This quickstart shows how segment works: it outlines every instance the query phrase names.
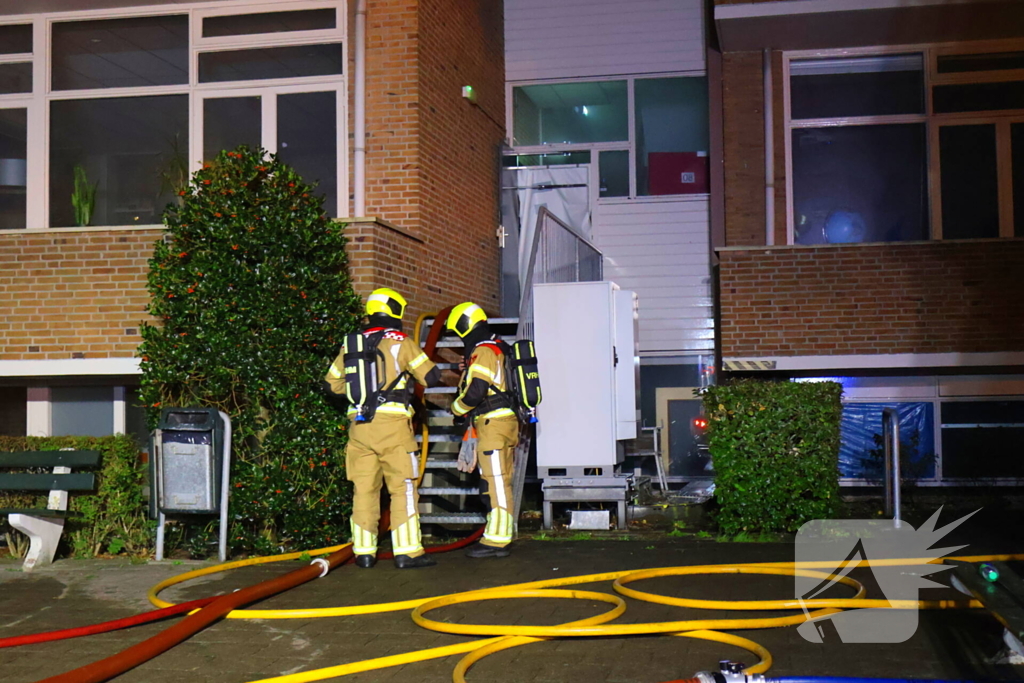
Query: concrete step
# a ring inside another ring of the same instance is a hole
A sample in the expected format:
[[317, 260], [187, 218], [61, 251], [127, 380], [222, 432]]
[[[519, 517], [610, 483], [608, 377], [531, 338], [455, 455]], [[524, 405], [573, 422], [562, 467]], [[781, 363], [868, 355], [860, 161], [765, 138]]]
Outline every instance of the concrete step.
[[425, 394], [456, 394], [458, 390], [458, 387], [449, 387], [435, 387], [423, 389]]

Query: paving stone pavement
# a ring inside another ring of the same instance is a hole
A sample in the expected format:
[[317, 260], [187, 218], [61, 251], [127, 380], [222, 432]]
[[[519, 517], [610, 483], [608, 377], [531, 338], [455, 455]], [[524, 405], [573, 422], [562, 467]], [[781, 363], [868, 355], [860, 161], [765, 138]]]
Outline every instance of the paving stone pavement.
[[[502, 560], [469, 560], [457, 552], [441, 556], [435, 568], [400, 572], [384, 561], [370, 572], [349, 566], [260, 604], [264, 610], [380, 603], [557, 577], [649, 567], [792, 560], [791, 544], [746, 544], [672, 540], [648, 541], [518, 541], [510, 558]], [[161, 656], [116, 679], [125, 683], [242, 682], [465, 641], [465, 637], [435, 633], [414, 625], [407, 611], [339, 618], [279, 620], [223, 620]], [[1000, 648], [1001, 628], [983, 613], [923, 612], [917, 634], [905, 643], [889, 645], [814, 644], [804, 641], [794, 628], [735, 632], [765, 645], [774, 655], [773, 676], [816, 675], [957, 679], [999, 678], [1019, 681], [1024, 668], [990, 663]], [[727, 645], [673, 636], [618, 638], [554, 639], [509, 650], [484, 659], [468, 673], [468, 680], [492, 683], [551, 683], [562, 682], [651, 683], [689, 677], [696, 671], [716, 668], [718, 660], [731, 659], [751, 663], [754, 656]], [[162, 579], [209, 563], [166, 562], [133, 565], [121, 560], [64, 560], [24, 575], [15, 561], [0, 561], [0, 637], [67, 628], [131, 615], [150, 609], [145, 590]], [[113, 633], [0, 650], [0, 682], [31, 683], [113, 654], [166, 628], [170, 621]], [[582, 601], [526, 599], [459, 605], [433, 613], [435, 618], [472, 623], [556, 624], [603, 612], [609, 605]], [[662, 578], [645, 582], [642, 589], [671, 595], [720, 599], [772, 599], [792, 596], [789, 577], [721, 575]], [[225, 593], [301, 566], [296, 561], [240, 569], [171, 588], [161, 596], [174, 602]], [[349, 682], [449, 682], [458, 656], [347, 676]], [[618, 621], [628, 623], [714, 617], [767, 616], [763, 613], [714, 612], [676, 608], [628, 600], [628, 610]], [[924, 598], [955, 597], [948, 590], [924, 590]], [[612, 593], [610, 582], [580, 587]]]

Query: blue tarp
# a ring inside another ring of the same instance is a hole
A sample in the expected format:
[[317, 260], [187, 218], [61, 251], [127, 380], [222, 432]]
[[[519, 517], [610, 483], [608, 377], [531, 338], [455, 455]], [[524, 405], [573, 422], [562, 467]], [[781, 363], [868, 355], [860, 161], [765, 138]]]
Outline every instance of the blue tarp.
[[882, 466], [882, 410], [887, 407], [895, 408], [899, 414], [902, 469], [903, 479], [930, 479], [935, 477], [934, 412], [932, 403], [914, 402], [894, 403], [844, 403], [841, 424], [841, 442], [839, 456], [840, 477], [875, 480], [882, 480], [884, 473]]

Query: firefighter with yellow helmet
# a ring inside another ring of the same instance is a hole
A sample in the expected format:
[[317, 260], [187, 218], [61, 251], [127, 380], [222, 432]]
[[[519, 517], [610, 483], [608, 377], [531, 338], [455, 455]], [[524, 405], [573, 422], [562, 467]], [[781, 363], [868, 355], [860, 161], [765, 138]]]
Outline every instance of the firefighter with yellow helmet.
[[[470, 558], [508, 557], [508, 546], [512, 539], [514, 503], [512, 495], [513, 453], [519, 437], [519, 422], [508, 395], [508, 379], [505, 375], [504, 351], [497, 338], [490, 330], [485, 312], [476, 303], [466, 302], [454, 307], [447, 320], [446, 328], [461, 338], [465, 344], [464, 371], [451, 409], [456, 418], [467, 418], [477, 434], [476, 458], [486, 485], [491, 508], [481, 542], [469, 548], [465, 554]], [[475, 469], [475, 461], [465, 470]]]
[[440, 371], [413, 341], [401, 332], [401, 321], [406, 305], [405, 299], [394, 290], [384, 288], [373, 291], [366, 302], [367, 322], [361, 333], [347, 336], [345, 344], [325, 377], [330, 392], [348, 399], [347, 413], [351, 424], [346, 452], [347, 477], [354, 485], [353, 512], [351, 519], [353, 546], [357, 566], [368, 569], [376, 564], [377, 534], [380, 512], [380, 492], [383, 482], [390, 493], [390, 523], [395, 566], [400, 569], [433, 566], [436, 562], [424, 554], [419, 523], [417, 487], [419, 456], [412, 427], [411, 392], [410, 377], [424, 386], [440, 385]]

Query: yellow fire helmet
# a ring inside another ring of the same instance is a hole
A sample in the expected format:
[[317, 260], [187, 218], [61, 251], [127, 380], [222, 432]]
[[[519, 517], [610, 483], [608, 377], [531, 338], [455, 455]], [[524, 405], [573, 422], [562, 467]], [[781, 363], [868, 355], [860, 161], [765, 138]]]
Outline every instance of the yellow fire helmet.
[[383, 314], [396, 319], [401, 320], [407, 303], [405, 299], [397, 292], [389, 288], [380, 288], [373, 291], [367, 299], [366, 310], [366, 315]]
[[487, 317], [483, 309], [477, 304], [470, 302], [466, 302], [458, 305], [453, 308], [447, 319], [446, 326], [448, 330], [456, 333], [459, 337], [464, 338], [479, 323], [487, 321]]

